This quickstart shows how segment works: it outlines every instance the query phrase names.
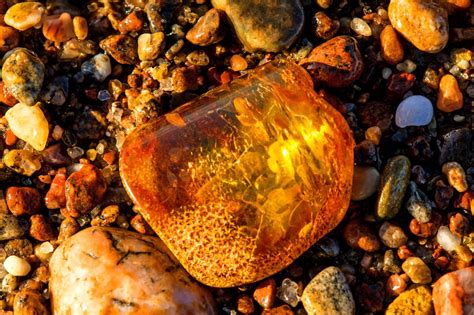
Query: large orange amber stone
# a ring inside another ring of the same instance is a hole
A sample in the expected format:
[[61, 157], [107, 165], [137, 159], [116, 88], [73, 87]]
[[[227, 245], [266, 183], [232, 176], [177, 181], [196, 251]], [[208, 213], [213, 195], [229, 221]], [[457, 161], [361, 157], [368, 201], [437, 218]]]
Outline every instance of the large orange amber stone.
[[204, 284], [217, 287], [230, 287], [258, 281], [285, 268], [319, 239], [336, 226], [344, 216], [350, 200], [353, 168], [353, 140], [350, 130], [342, 116], [314, 92], [311, 79], [304, 69], [291, 62], [267, 63], [245, 77], [214, 89], [171, 113], [139, 128], [128, 136], [121, 151], [121, 174], [125, 187], [147, 221], [191, 275]]

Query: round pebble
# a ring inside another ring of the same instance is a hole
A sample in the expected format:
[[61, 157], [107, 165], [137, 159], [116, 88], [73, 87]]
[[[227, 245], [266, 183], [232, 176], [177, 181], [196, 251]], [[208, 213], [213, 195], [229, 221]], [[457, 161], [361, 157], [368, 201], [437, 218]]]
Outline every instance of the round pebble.
[[398, 248], [403, 245], [409, 240], [407, 236], [402, 229], [398, 226], [388, 222], [384, 222], [379, 230], [379, 236], [385, 246], [392, 248]]
[[455, 250], [461, 243], [461, 238], [451, 232], [448, 226], [441, 226], [438, 230], [438, 232], [436, 236], [436, 239], [439, 244], [442, 248], [448, 252], [451, 252]]
[[355, 166], [354, 169], [352, 190], [351, 199], [355, 201], [365, 200], [371, 196], [376, 192], [379, 185], [380, 179], [380, 174], [376, 168], [368, 166]]
[[402, 270], [406, 273], [413, 283], [420, 284], [427, 284], [432, 281], [431, 272], [430, 268], [418, 257], [408, 257], [402, 265]]
[[[139, 59], [143, 61], [147, 61], [156, 59], [165, 47], [165, 36], [163, 32], [157, 32], [152, 34], [144, 33], [139, 36], [137, 42], [138, 48], [138, 55]], [[206, 63], [202, 65], [207, 65]]]
[[390, 64], [395, 65], [399, 63], [403, 60], [404, 56], [404, 52], [403, 47], [397, 34], [393, 27], [391, 25], [387, 25], [382, 31], [380, 35], [381, 49], [381, 53], [383, 58], [386, 62]]
[[6, 271], [10, 274], [14, 276], [24, 276], [28, 274], [30, 272], [31, 268], [30, 264], [24, 259], [14, 255], [7, 257], [3, 264], [4, 267]]
[[353, 31], [358, 34], [363, 36], [368, 37], [372, 35], [372, 31], [370, 27], [365, 21], [361, 19], [356, 17], [351, 20], [350, 26]]
[[15, 28], [20, 31], [24, 31], [32, 27], [37, 25], [42, 21], [43, 15], [45, 11], [45, 7], [39, 2], [22, 2], [13, 5], [9, 8], [5, 14], [4, 19], [6, 24]]
[[441, 79], [439, 86], [438, 97], [436, 105], [438, 109], [444, 112], [452, 112], [461, 109], [463, 106], [463, 95], [460, 89], [457, 81], [455, 77], [450, 74], [445, 74]]
[[431, 101], [427, 98], [423, 96], [419, 95], [414, 95], [407, 98], [401, 102], [397, 108], [395, 118], [396, 125], [401, 128], [404, 128], [410, 126], [423, 126], [428, 125], [431, 121], [433, 117], [433, 107]]
[[96, 54], [93, 58], [89, 60], [84, 62], [81, 66], [81, 71], [85, 74], [93, 77], [98, 81], [102, 82], [111, 74], [112, 70], [110, 59], [107, 55], [103, 54]]

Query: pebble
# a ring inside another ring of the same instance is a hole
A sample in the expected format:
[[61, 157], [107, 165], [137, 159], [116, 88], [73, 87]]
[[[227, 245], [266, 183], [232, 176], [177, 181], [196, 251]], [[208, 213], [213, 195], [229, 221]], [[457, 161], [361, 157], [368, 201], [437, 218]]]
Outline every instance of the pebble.
[[155, 33], [144, 33], [139, 36], [137, 41], [138, 45], [138, 56], [141, 61], [148, 61], [155, 60], [163, 51], [165, 47], [165, 36], [163, 32], [157, 32]]
[[0, 102], [10, 107], [14, 106], [18, 102], [12, 94], [7, 90], [3, 81], [0, 81]]
[[290, 306], [286, 305], [282, 305], [274, 308], [263, 310], [262, 315], [293, 315], [295, 314], [292, 310]]
[[466, 70], [470, 69], [470, 62], [474, 55], [472, 51], [466, 48], [456, 48], [458, 49], [453, 49], [450, 54], [452, 62], [461, 69]]
[[8, 256], [3, 263], [3, 265], [6, 271], [10, 274], [14, 276], [25, 276], [30, 272], [31, 268], [30, 264], [24, 259], [14, 255], [10, 256]]
[[431, 220], [432, 207], [432, 203], [424, 192], [418, 188], [415, 182], [410, 182], [409, 187], [409, 197], [405, 205], [409, 213], [420, 223], [426, 223]]
[[238, 37], [247, 51], [252, 52], [258, 51], [273, 52], [278, 52], [291, 46], [302, 31], [304, 23], [304, 15], [303, 8], [300, 1], [283, 0], [276, 2], [271, 2], [259, 0], [238, 1], [224, 0], [211, 0], [214, 8], [224, 11], [232, 24]]
[[14, 239], [9, 241], [5, 244], [5, 245], [4, 249], [7, 256], [15, 255], [20, 257], [23, 258], [29, 258], [27, 257], [33, 254], [33, 246], [31, 242], [27, 239]]
[[301, 60], [299, 64], [305, 68], [310, 74], [315, 82], [321, 82], [327, 86], [337, 88], [350, 86], [359, 79], [363, 71], [364, 65], [363, 59], [358, 47], [357, 41], [353, 37], [345, 36], [339, 36], [329, 40], [313, 49], [307, 57]]
[[72, 18], [70, 14], [66, 12], [59, 15], [48, 16], [43, 19], [43, 27], [42, 29], [44, 37], [49, 40], [60, 43], [65, 42], [75, 37], [73, 22]]
[[69, 214], [74, 217], [77, 217], [90, 211], [101, 202], [107, 189], [107, 184], [100, 170], [90, 164], [84, 164], [80, 170], [71, 174], [66, 181], [65, 187], [66, 195], [66, 207]]
[[405, 156], [399, 155], [388, 160], [387, 164], [384, 169], [381, 179], [381, 183], [376, 205], [376, 217], [380, 220], [385, 220], [394, 218], [399, 211], [405, 195], [409, 182], [411, 171], [411, 164], [409, 159]]
[[379, 145], [382, 135], [382, 131], [379, 126], [374, 126], [368, 128], [365, 133], [365, 139], [370, 141], [376, 145]]
[[395, 65], [403, 61], [404, 55], [404, 50], [401, 42], [395, 30], [391, 25], [385, 26], [380, 35], [381, 51], [382, 56], [385, 61], [391, 65]]
[[296, 307], [300, 300], [299, 293], [298, 295], [299, 288], [298, 284], [290, 279], [289, 278], [285, 278], [282, 282], [281, 286], [277, 288], [276, 295], [278, 298], [287, 304], [291, 305], [292, 307]]
[[410, 231], [415, 235], [422, 238], [427, 238], [431, 237], [435, 235], [440, 225], [441, 219], [441, 215], [435, 212], [433, 212], [431, 220], [425, 223], [421, 223], [414, 219], [411, 220], [409, 226]]
[[398, 296], [403, 292], [406, 290], [408, 277], [404, 274], [405, 275], [392, 274], [387, 280], [386, 289], [389, 294], [393, 296]]
[[40, 214], [30, 216], [30, 226], [29, 235], [36, 240], [43, 242], [52, 240], [56, 239], [55, 233], [51, 224], [46, 217]]
[[18, 46], [20, 41], [20, 37], [19, 32], [15, 29], [9, 26], [0, 26], [0, 52], [4, 53]]
[[417, 286], [402, 293], [389, 305], [385, 314], [388, 315], [401, 315], [405, 314], [407, 315], [411, 314], [424, 315], [433, 315], [433, 305], [431, 301], [431, 292], [428, 286]]
[[351, 200], [358, 201], [364, 200], [372, 196], [377, 190], [379, 186], [380, 180], [380, 174], [375, 167], [368, 166], [355, 166], [354, 169], [352, 189]]
[[274, 279], [273, 278], [269, 278], [259, 283], [256, 288], [253, 294], [254, 299], [259, 305], [265, 309], [269, 309], [273, 306], [276, 294], [276, 283]]
[[24, 235], [26, 231], [24, 225], [20, 223], [16, 217], [12, 215], [8, 214], [0, 214], [0, 241], [15, 239], [20, 237]]
[[39, 2], [22, 2], [13, 5], [8, 9], [4, 16], [4, 20], [7, 25], [11, 26], [20, 31], [24, 31], [41, 23], [45, 9], [45, 7]]
[[468, 185], [466, 179], [466, 175], [464, 170], [460, 164], [456, 162], [448, 162], [442, 165], [442, 172], [444, 173], [447, 178], [450, 185], [459, 192], [463, 192], [467, 191], [468, 187]]
[[389, 78], [387, 82], [387, 94], [390, 99], [398, 100], [402, 98], [413, 86], [415, 82], [416, 78], [414, 75], [406, 72], [402, 72], [400, 73], [393, 73]]
[[68, 156], [67, 156], [62, 152], [62, 148], [61, 143], [57, 143], [55, 144], [50, 146], [41, 152], [42, 157], [44, 162], [50, 164], [54, 166], [62, 166], [67, 165], [71, 163], [71, 161]]
[[449, 32], [448, 17], [447, 11], [438, 4], [432, 1], [426, 0], [391, 0], [388, 9], [390, 21], [394, 28], [399, 32], [410, 42], [417, 48], [422, 51], [430, 53], [436, 53], [442, 50], [447, 45]]
[[14, 149], [5, 154], [3, 158], [5, 165], [13, 170], [18, 173], [27, 176], [31, 176], [37, 171], [41, 168], [41, 164], [40, 157], [30, 151], [24, 150]]
[[79, 16], [75, 16], [73, 19], [73, 28], [75, 36], [80, 40], [84, 40], [87, 38], [88, 34], [88, 27], [87, 20], [83, 17]]
[[407, 59], [404, 61], [396, 65], [396, 69], [402, 72], [411, 73], [412, 73], [416, 70], [417, 66], [416, 63], [415, 63], [409, 59]]
[[135, 10], [129, 14], [121, 21], [118, 23], [117, 28], [120, 33], [137, 32], [139, 32], [142, 28], [144, 23], [143, 20], [143, 11], [139, 11]]
[[403, 245], [407, 243], [408, 239], [407, 235], [404, 232], [402, 228], [389, 222], [384, 222], [381, 226], [378, 233], [379, 237], [384, 245], [390, 248], [398, 248]]
[[381, 246], [380, 242], [375, 234], [371, 230], [369, 226], [360, 220], [356, 219], [353, 219], [346, 225], [343, 231], [343, 236], [346, 242], [351, 248], [358, 249], [368, 252], [374, 252], [379, 250]]
[[28, 289], [23, 289], [16, 294], [14, 299], [13, 306], [13, 310], [15, 315], [32, 315], [30, 314], [39, 315], [46, 315], [50, 314], [49, 309], [46, 302], [44, 298], [40, 292]]
[[456, 235], [461, 237], [465, 235], [468, 235], [470, 228], [470, 223], [468, 218], [464, 215], [460, 213], [454, 213], [456, 214], [450, 216], [449, 219], [449, 228], [452, 233]]
[[247, 295], [242, 295], [237, 298], [237, 310], [239, 313], [246, 314], [253, 314], [255, 310], [255, 305], [254, 307], [253, 300]]
[[137, 61], [138, 57], [137, 48], [137, 40], [130, 36], [121, 34], [123, 35], [111, 35], [99, 42], [99, 46], [115, 59], [118, 63], [123, 64], [133, 64]]
[[356, 17], [351, 20], [350, 25], [351, 29], [356, 33], [363, 36], [368, 37], [372, 36], [372, 31], [370, 27], [363, 19], [359, 18]]
[[436, 314], [448, 314], [452, 315], [473, 314], [474, 312], [474, 303], [472, 303], [474, 296], [473, 284], [474, 280], [474, 267], [468, 267], [444, 275], [436, 281], [433, 287], [433, 301]]
[[433, 107], [430, 100], [424, 96], [418, 95], [414, 95], [407, 98], [401, 102], [397, 108], [395, 118], [396, 125], [401, 128], [404, 128], [410, 126], [424, 126], [429, 124], [433, 118]]
[[443, 249], [449, 253], [454, 251], [461, 243], [461, 238], [458, 236], [452, 233], [448, 227], [449, 226], [441, 226], [438, 230], [438, 232], [436, 236], [436, 239], [439, 244]]
[[87, 75], [92, 76], [98, 81], [102, 82], [111, 74], [112, 70], [110, 59], [107, 55], [103, 54], [97, 54], [89, 60], [84, 62], [81, 66], [81, 72]]
[[355, 314], [355, 303], [349, 286], [342, 271], [336, 267], [328, 267], [316, 275], [310, 282], [303, 291], [302, 300], [304, 308], [309, 315], [324, 314], [339, 314], [343, 315], [350, 314]]
[[320, 38], [327, 40], [331, 38], [336, 34], [340, 27], [340, 23], [338, 20], [332, 19], [328, 16], [323, 11], [319, 11], [313, 16], [312, 23], [315, 35]]
[[321, 8], [326, 9], [330, 7], [333, 3], [333, 0], [316, 0], [316, 2]]
[[186, 39], [192, 43], [199, 46], [206, 46], [218, 43], [224, 38], [223, 18], [220, 12], [216, 9], [212, 8], [203, 15], [192, 28], [188, 31], [186, 35]]
[[51, 273], [50, 286], [53, 314], [92, 314], [115, 313], [155, 314], [203, 314], [210, 315], [217, 314], [212, 297], [206, 289], [192, 279], [179, 264], [169, 250], [158, 238], [146, 236], [116, 228], [93, 227], [81, 231], [63, 242], [53, 255], [49, 264]]
[[233, 55], [230, 59], [229, 61], [231, 69], [234, 71], [242, 71], [246, 69], [247, 69], [248, 65], [246, 59], [239, 55]]
[[460, 89], [457, 81], [455, 77], [450, 74], [446, 74], [441, 78], [439, 86], [438, 97], [436, 105], [438, 109], [444, 112], [452, 112], [461, 109], [463, 106], [463, 95]]
[[413, 283], [420, 284], [427, 284], [432, 281], [431, 272], [430, 268], [418, 257], [409, 257], [403, 262], [402, 267], [403, 271], [405, 272]]
[[468, 9], [471, 5], [471, 0], [444, 0], [440, 2], [442, 3], [445, 4], [451, 9], [458, 10], [463, 10]]
[[16, 216], [27, 214], [30, 215], [38, 213], [41, 209], [42, 204], [41, 201], [41, 196], [39, 192], [36, 188], [30, 187], [15, 187], [11, 186], [6, 191], [6, 201], [9, 209], [12, 214]]
[[23, 48], [15, 48], [5, 60], [2, 67], [2, 78], [6, 88], [18, 101], [27, 105], [33, 105], [42, 88], [44, 78], [45, 68], [42, 62], [38, 57], [28, 50]]
[[10, 129], [14, 134], [16, 136], [32, 146], [36, 150], [41, 151], [45, 149], [49, 134], [49, 124], [40, 106], [39, 105], [29, 106], [22, 103], [18, 103], [6, 112], [5, 117], [7, 119]]
[[447, 162], [455, 161], [462, 165], [464, 169], [467, 169], [474, 166], [474, 152], [469, 145], [469, 144], [473, 143], [473, 137], [472, 132], [469, 128], [463, 127], [450, 130], [442, 134], [438, 139], [438, 147], [440, 152], [439, 157], [439, 164], [441, 165]]

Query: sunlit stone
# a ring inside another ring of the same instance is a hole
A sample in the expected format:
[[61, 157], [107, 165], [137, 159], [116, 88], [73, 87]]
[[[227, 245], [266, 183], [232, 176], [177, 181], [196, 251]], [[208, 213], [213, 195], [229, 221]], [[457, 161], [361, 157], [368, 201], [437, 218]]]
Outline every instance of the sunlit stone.
[[141, 209], [141, 213], [182, 264], [196, 279], [210, 286], [229, 287], [257, 281], [279, 271], [287, 266], [324, 235], [336, 226], [344, 216], [350, 200], [353, 168], [353, 141], [350, 130], [342, 116], [325, 101], [314, 93], [311, 78], [303, 69], [292, 63], [268, 63], [247, 76], [217, 88], [163, 117], [137, 129], [125, 141], [121, 154], [121, 176], [130, 196]]

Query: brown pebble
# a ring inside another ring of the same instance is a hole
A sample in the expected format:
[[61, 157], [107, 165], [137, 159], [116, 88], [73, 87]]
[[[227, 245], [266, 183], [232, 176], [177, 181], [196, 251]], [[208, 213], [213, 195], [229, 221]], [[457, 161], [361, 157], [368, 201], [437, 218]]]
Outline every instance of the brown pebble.
[[19, 33], [17, 30], [12, 27], [8, 26], [0, 26], [0, 52], [6, 52], [18, 46], [20, 38]]
[[410, 222], [409, 228], [411, 232], [415, 235], [419, 237], [427, 238], [435, 235], [441, 223], [442, 218], [440, 214], [436, 212], [433, 212], [430, 221], [429, 221], [425, 223], [419, 223], [416, 219], [412, 219]]
[[381, 245], [377, 237], [365, 223], [357, 219], [353, 219], [346, 225], [343, 231], [343, 235], [346, 242], [351, 248], [363, 250], [369, 252], [374, 252], [380, 249]]
[[66, 195], [65, 191], [66, 175], [64, 171], [60, 173], [56, 174], [47, 193], [45, 197], [45, 204], [48, 209], [57, 209], [62, 208], [66, 206]]
[[138, 233], [142, 234], [153, 235], [155, 234], [153, 230], [139, 213], [131, 219], [130, 224]]
[[469, 221], [467, 217], [460, 213], [455, 213], [454, 215], [450, 216], [449, 221], [449, 228], [451, 232], [459, 236], [463, 236], [468, 234], [471, 226]]
[[293, 315], [295, 314], [292, 310], [288, 305], [283, 305], [281, 306], [269, 309], [263, 310], [262, 315]]
[[2, 81], [0, 81], [0, 102], [5, 104], [6, 105], [11, 107], [18, 103], [18, 102], [15, 97], [11, 94], [5, 86], [4, 82]]
[[239, 55], [233, 55], [230, 59], [230, 65], [233, 71], [241, 71], [247, 69], [247, 65], [248, 66], [246, 59]]
[[402, 72], [400, 73], [395, 73], [391, 75], [387, 81], [387, 94], [390, 99], [400, 99], [407, 92], [412, 88], [417, 78], [411, 73]]
[[17, 142], [17, 138], [13, 132], [12, 133], [11, 129], [8, 129], [5, 133], [5, 144], [8, 146], [12, 146]]
[[408, 238], [402, 229], [398, 226], [388, 222], [384, 222], [379, 230], [379, 236], [385, 246], [392, 248], [398, 248], [403, 245], [407, 242]]
[[363, 59], [358, 47], [357, 41], [353, 37], [345, 36], [338, 36], [314, 48], [307, 57], [301, 60], [299, 64], [305, 68], [311, 75], [316, 83], [320, 82], [330, 87], [339, 88], [349, 86], [359, 79], [363, 71], [364, 65]]
[[117, 155], [115, 151], [107, 151], [103, 156], [103, 160], [109, 165], [111, 165], [115, 163], [116, 159], [116, 155]]
[[113, 224], [117, 219], [120, 213], [120, 208], [116, 205], [110, 205], [103, 209], [100, 214], [91, 221], [91, 226], [109, 226]]
[[340, 22], [337, 20], [333, 20], [322, 11], [318, 11], [314, 16], [312, 22], [314, 30], [315, 35], [318, 37], [326, 40], [332, 38], [337, 32], [340, 26]]
[[45, 300], [39, 292], [27, 289], [25, 289], [16, 294], [14, 300], [13, 305], [14, 315], [48, 315], [49, 313]]
[[386, 288], [387, 292], [388, 293], [393, 296], [397, 296], [404, 292], [407, 286], [407, 282], [408, 278], [405, 274], [400, 275], [396, 274], [392, 274], [388, 279], [386, 284]]
[[73, 235], [78, 231], [80, 227], [78, 223], [72, 218], [70, 218], [66, 217], [61, 223], [59, 230], [59, 232], [58, 241], [62, 242]]
[[387, 25], [382, 31], [380, 35], [381, 47], [381, 53], [384, 60], [391, 65], [395, 65], [403, 61], [404, 56], [404, 52], [403, 47], [397, 34], [393, 27], [391, 25]]
[[180, 93], [184, 92], [188, 90], [195, 90], [199, 87], [198, 80], [198, 67], [194, 66], [188, 67], [180, 67], [174, 70], [171, 76], [173, 88], [175, 93]]
[[471, 4], [471, 0], [440, 0], [439, 2], [449, 9], [450, 10], [464, 10], [470, 8]]
[[137, 48], [137, 41], [133, 37], [126, 35], [110, 35], [99, 43], [99, 46], [114, 58], [118, 63], [123, 64], [133, 64], [137, 61], [138, 57]]
[[269, 278], [259, 283], [255, 290], [253, 294], [253, 297], [258, 304], [265, 309], [271, 308], [273, 306], [275, 298], [276, 292], [276, 283], [274, 279], [273, 278]]
[[141, 30], [143, 26], [143, 12], [141, 11], [133, 11], [122, 20], [118, 25], [118, 30], [120, 33], [137, 32]]
[[217, 43], [222, 40], [224, 36], [222, 22], [222, 17], [220, 13], [217, 9], [214, 8], [208, 11], [207, 11], [205, 15], [201, 17], [195, 25], [190, 29], [186, 35], [186, 39], [192, 43], [196, 45], [202, 46], [206, 46]]
[[239, 313], [246, 314], [250, 314], [254, 313], [255, 309], [253, 302], [250, 296], [246, 295], [242, 295], [237, 298], [237, 310]]
[[43, 23], [43, 35], [49, 40], [56, 42], [65, 42], [74, 37], [74, 29], [72, 19], [70, 14], [65, 12], [60, 15], [56, 15], [50, 16], [45, 17]]
[[8, 207], [13, 215], [18, 216], [28, 214], [26, 215], [30, 215], [38, 213], [41, 209], [41, 196], [39, 192], [36, 188], [28, 187], [9, 187], [6, 192], [6, 200]]
[[56, 237], [50, 222], [42, 215], [38, 214], [30, 217], [30, 228], [29, 232], [30, 236], [39, 241], [45, 241], [54, 240]]
[[439, 87], [437, 103], [437, 108], [444, 112], [452, 112], [461, 109], [463, 106], [463, 95], [460, 89], [457, 81], [455, 77], [450, 74], [445, 74], [441, 79]]
[[79, 16], [75, 16], [73, 19], [73, 26], [74, 32], [76, 36], [79, 40], [83, 40], [87, 38], [88, 34], [88, 25], [87, 20], [83, 17]]

